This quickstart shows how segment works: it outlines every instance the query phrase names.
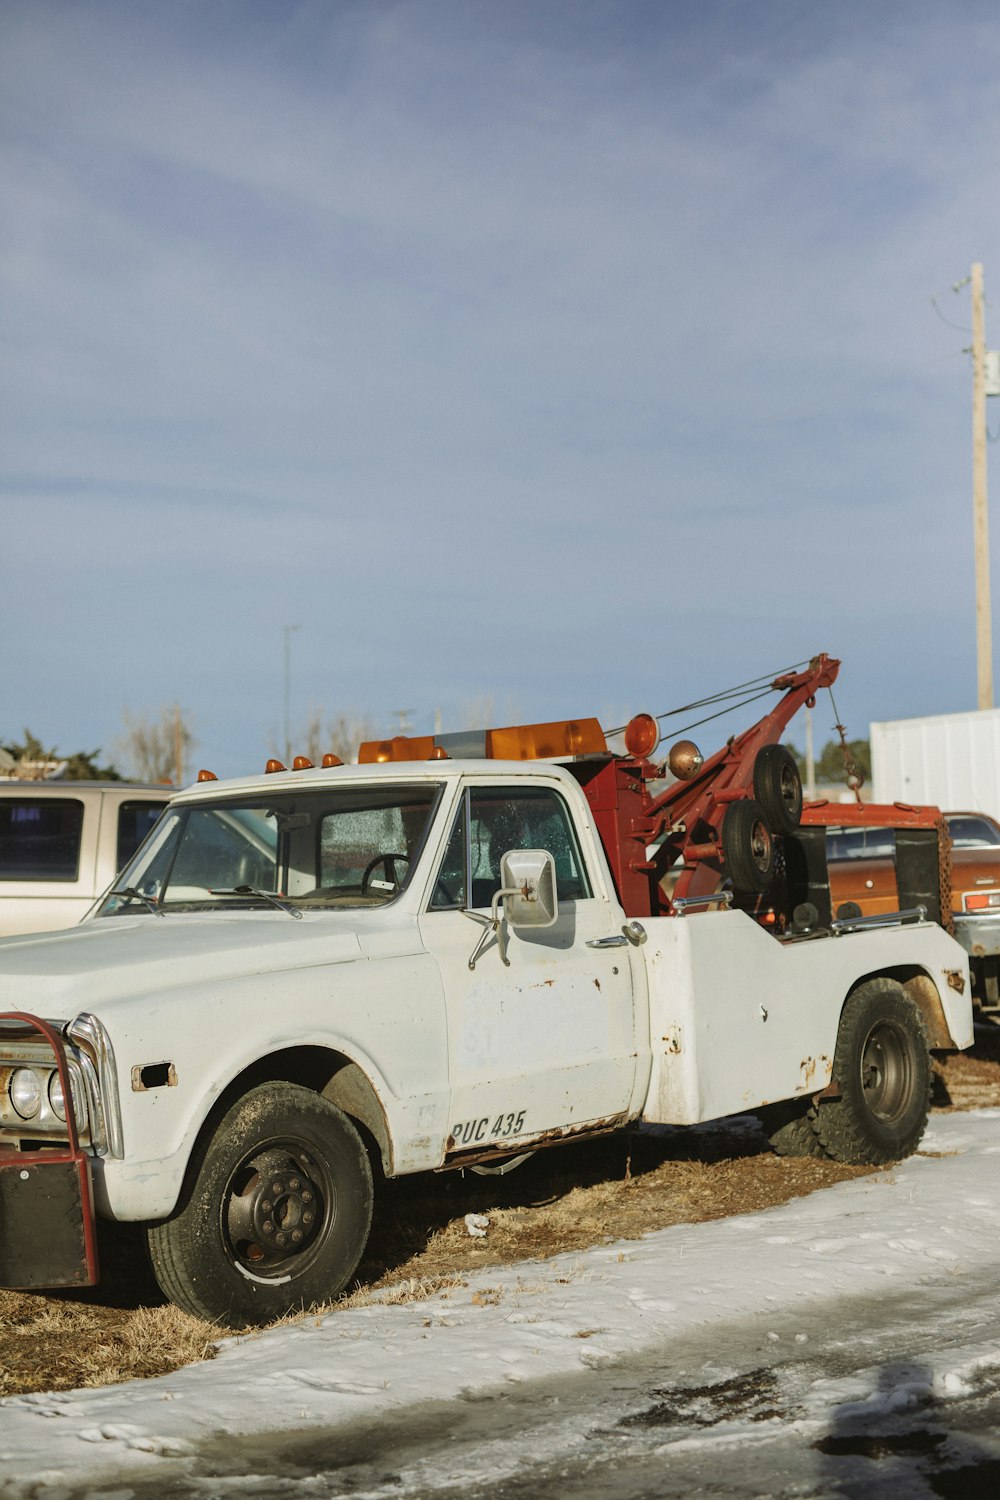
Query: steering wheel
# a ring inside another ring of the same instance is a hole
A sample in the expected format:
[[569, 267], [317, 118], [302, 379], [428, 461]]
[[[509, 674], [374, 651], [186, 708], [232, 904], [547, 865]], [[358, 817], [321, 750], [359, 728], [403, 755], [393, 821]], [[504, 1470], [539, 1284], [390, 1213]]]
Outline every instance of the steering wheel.
[[369, 892], [373, 874], [380, 866], [383, 870], [386, 878], [392, 881], [394, 888], [399, 889], [400, 881], [396, 868], [397, 862], [401, 862], [405, 865], [409, 865], [410, 859], [407, 854], [390, 852], [375, 856], [367, 865], [362, 875], [360, 888], [363, 895]]

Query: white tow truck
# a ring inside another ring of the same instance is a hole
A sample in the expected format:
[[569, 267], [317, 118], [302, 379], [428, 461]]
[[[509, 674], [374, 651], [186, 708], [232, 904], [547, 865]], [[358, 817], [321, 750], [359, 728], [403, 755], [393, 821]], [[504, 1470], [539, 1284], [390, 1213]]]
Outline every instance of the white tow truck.
[[818, 927], [804, 902], [789, 915], [774, 850], [794, 840], [802, 794], [774, 737], [776, 726], [837, 665], [822, 659], [776, 680], [784, 706], [706, 763], [686, 740], [670, 758], [678, 778], [666, 790], [648, 717], [632, 721], [628, 754], [613, 755], [593, 719], [365, 746], [358, 766], [297, 764], [234, 782], [203, 778], [178, 796], [92, 916], [70, 932], [0, 942], [0, 1286], [84, 1285], [98, 1279], [95, 1215], [145, 1225], [154, 1273], [167, 1296], [190, 1312], [236, 1328], [332, 1299], [354, 1275], [370, 1230], [374, 1179], [412, 1173], [511, 1163], [539, 1148], [644, 1121], [681, 1125], [758, 1110], [779, 1149], [879, 1164], [914, 1151], [928, 1118], [932, 1052], [966, 1048], [973, 1040], [966, 953], [920, 912]]

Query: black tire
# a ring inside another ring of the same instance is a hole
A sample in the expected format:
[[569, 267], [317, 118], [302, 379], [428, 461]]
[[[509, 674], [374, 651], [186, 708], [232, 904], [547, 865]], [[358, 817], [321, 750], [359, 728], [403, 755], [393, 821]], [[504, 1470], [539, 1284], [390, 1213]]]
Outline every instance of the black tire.
[[789, 1101], [768, 1107], [760, 1112], [761, 1123], [770, 1144], [777, 1155], [787, 1157], [826, 1158], [827, 1152], [815, 1132], [814, 1124], [817, 1112], [810, 1099]]
[[188, 1188], [181, 1207], [170, 1219], [149, 1228], [148, 1239], [154, 1275], [166, 1296], [188, 1313], [234, 1329], [267, 1324], [288, 1313], [333, 1299], [356, 1270], [370, 1232], [373, 1193], [370, 1162], [360, 1137], [346, 1114], [307, 1088], [278, 1081], [251, 1090], [232, 1107], [193, 1158]]
[[723, 856], [733, 887], [741, 891], [762, 892], [768, 885], [773, 867], [774, 851], [772, 836], [762, 809], [754, 799], [742, 799], [728, 804], [723, 820], [721, 834]]
[[754, 797], [760, 804], [772, 832], [778, 834], [791, 834], [800, 825], [803, 802], [803, 795], [801, 777], [795, 759], [785, 746], [778, 744], [767, 744], [759, 751], [754, 761], [753, 776]]
[[883, 977], [868, 981], [851, 994], [842, 1013], [832, 1073], [842, 1092], [839, 1098], [820, 1101], [813, 1129], [830, 1157], [844, 1162], [881, 1164], [906, 1158], [919, 1146], [928, 1118], [932, 1081], [932, 1070], [926, 1029], [919, 1011], [896, 981]]

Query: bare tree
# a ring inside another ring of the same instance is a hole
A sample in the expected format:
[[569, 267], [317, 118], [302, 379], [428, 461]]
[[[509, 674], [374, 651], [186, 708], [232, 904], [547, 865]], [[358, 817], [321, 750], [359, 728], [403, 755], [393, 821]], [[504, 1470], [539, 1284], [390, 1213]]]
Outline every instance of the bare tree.
[[131, 776], [138, 780], [157, 783], [166, 782], [182, 785], [185, 779], [187, 759], [196, 742], [187, 713], [178, 703], [164, 705], [156, 713], [123, 711], [125, 733], [116, 743], [116, 755], [127, 767]]
[[521, 706], [514, 699], [508, 698], [503, 710], [497, 709], [493, 695], [486, 695], [475, 699], [465, 700], [461, 711], [465, 728], [472, 729], [497, 728], [522, 722]]
[[332, 715], [324, 721], [323, 710], [312, 705], [307, 714], [305, 725], [292, 735], [297, 754], [304, 754], [315, 766], [320, 764], [325, 753], [335, 754], [346, 764], [356, 760], [359, 746], [363, 741], [378, 738], [380, 733], [369, 716], [352, 710]]

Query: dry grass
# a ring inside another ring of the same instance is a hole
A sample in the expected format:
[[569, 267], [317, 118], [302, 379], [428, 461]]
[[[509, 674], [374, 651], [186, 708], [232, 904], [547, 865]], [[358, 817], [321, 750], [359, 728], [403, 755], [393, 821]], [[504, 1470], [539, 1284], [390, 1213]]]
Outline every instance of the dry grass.
[[[655, 1228], [762, 1210], [870, 1170], [830, 1162], [774, 1157], [760, 1135], [736, 1122], [732, 1128], [619, 1135], [542, 1153], [505, 1178], [454, 1174], [424, 1175], [382, 1185], [371, 1242], [354, 1290], [340, 1305], [350, 1307], [372, 1302], [404, 1303], [465, 1287], [467, 1275], [522, 1259], [543, 1258], [618, 1239], [635, 1238]], [[102, 1284], [83, 1293], [37, 1294], [0, 1291], [0, 1395], [109, 1384], [157, 1375], [212, 1355], [219, 1331], [164, 1304], [150, 1273], [141, 1235], [119, 1232], [102, 1240]], [[936, 1065], [935, 1107], [947, 1109], [1000, 1106], [1000, 1034], [979, 1039], [974, 1052]], [[487, 1237], [471, 1238], [463, 1221], [469, 1212], [488, 1215]], [[492, 1295], [486, 1287], [476, 1294], [482, 1302]]]

